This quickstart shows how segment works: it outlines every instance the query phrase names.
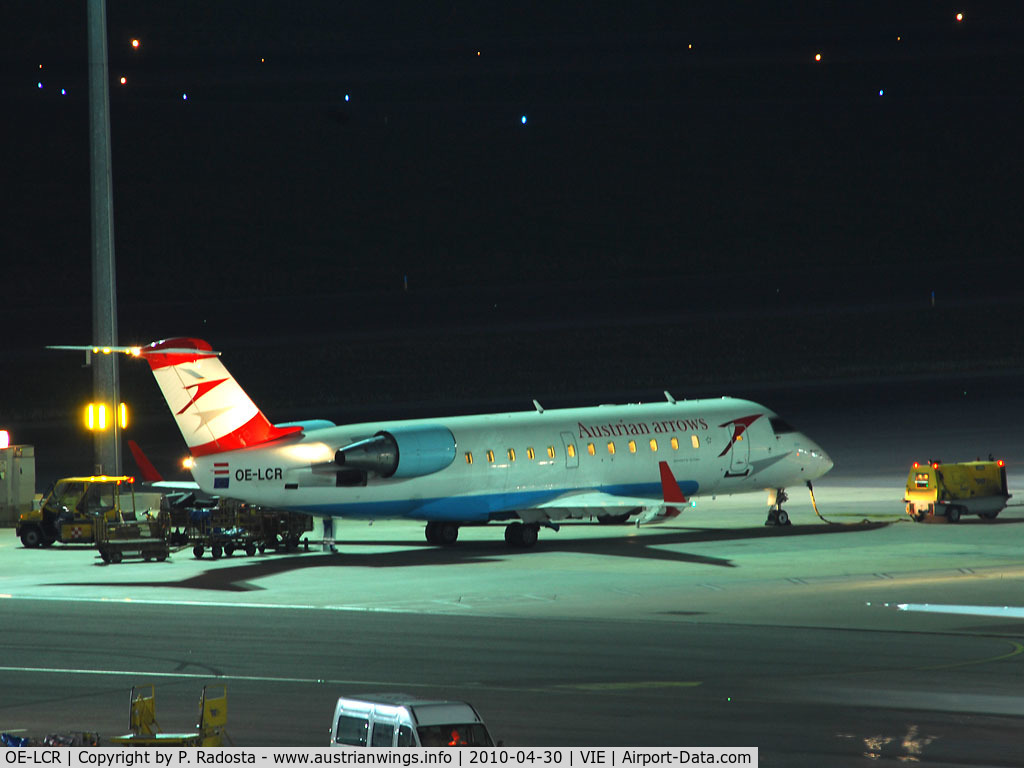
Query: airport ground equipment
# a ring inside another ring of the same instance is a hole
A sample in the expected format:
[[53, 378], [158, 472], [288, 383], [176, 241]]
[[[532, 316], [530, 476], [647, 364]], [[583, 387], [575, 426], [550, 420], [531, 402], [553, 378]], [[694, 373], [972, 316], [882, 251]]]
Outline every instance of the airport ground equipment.
[[1008, 491], [1005, 462], [990, 460], [946, 464], [936, 460], [926, 463], [915, 462], [908, 476], [904, 500], [907, 512], [916, 522], [931, 517], [944, 517], [951, 523], [958, 522], [963, 514], [975, 514], [984, 519], [994, 520], [1004, 508], [1011, 497]]
[[9, 733], [0, 733], [0, 747], [16, 748], [21, 747], [91, 747], [100, 746], [100, 735], [93, 732], [78, 731], [74, 732], [52, 733], [40, 738], [19, 736]]
[[179, 513], [172, 519], [172, 526], [179, 530], [179, 524], [184, 528], [186, 542], [192, 544], [194, 557], [201, 558], [208, 550], [214, 559], [231, 555], [236, 551], [244, 551], [249, 557], [268, 549], [290, 551], [298, 548], [302, 534], [312, 530], [313, 519], [310, 515], [269, 509], [227, 498], [220, 498], [215, 507], [190, 508]]
[[167, 539], [169, 520], [166, 512], [161, 511], [154, 515], [146, 513], [138, 519], [128, 519], [120, 517], [116, 520], [99, 520], [95, 526], [95, 533], [97, 548], [103, 561], [109, 564], [119, 563], [126, 558], [140, 558], [146, 561], [154, 560], [161, 561], [166, 560], [170, 551]]
[[229, 738], [226, 731], [227, 713], [227, 701], [226, 686], [204, 686], [199, 703], [199, 720], [194, 731], [174, 733], [162, 731], [156, 717], [155, 690], [153, 685], [132, 687], [129, 710], [129, 725], [131, 733], [110, 739], [114, 745], [138, 747], [187, 746], [215, 747], [224, 746], [224, 738]]
[[467, 702], [425, 699], [408, 694], [369, 694], [352, 698], [342, 697], [337, 700], [330, 732], [330, 747], [491, 747], [495, 745], [482, 718], [473, 706]]
[[57, 480], [42, 500], [39, 508], [20, 514], [15, 531], [25, 547], [32, 548], [49, 546], [56, 542], [67, 543], [95, 543], [95, 523], [101, 519], [116, 521], [136, 513], [134, 486], [134, 478], [127, 476], [90, 476], [86, 477], [70, 477]]
[[4, 445], [0, 440], [0, 526], [16, 522], [19, 515], [32, 511], [35, 495], [35, 468], [34, 445]]

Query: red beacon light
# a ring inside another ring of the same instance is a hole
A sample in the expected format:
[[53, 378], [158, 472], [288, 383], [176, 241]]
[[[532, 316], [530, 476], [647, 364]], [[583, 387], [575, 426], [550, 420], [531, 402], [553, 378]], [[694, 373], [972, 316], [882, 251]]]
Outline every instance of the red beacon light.
[[1006, 466], [1005, 465], [1005, 461], [1003, 460], [998, 460], [997, 462], [997, 466], [1002, 467]]
[[918, 469], [920, 466], [919, 462], [916, 462], [916, 460], [913, 464], [913, 469]]

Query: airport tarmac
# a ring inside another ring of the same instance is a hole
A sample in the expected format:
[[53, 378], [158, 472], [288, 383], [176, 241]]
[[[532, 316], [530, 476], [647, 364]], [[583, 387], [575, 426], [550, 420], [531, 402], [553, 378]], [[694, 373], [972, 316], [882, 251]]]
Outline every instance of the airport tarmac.
[[1011, 506], [995, 521], [912, 523], [902, 511], [902, 491], [910, 459], [995, 451], [1010, 462], [1011, 505], [1024, 500], [1021, 447], [1005, 421], [1020, 405], [1015, 381], [1004, 380], [997, 396], [976, 382], [917, 406], [911, 387], [802, 400], [795, 391], [758, 396], [828, 448], [837, 468], [814, 485], [821, 520], [804, 488], [790, 488], [792, 527], [764, 527], [764, 496], [706, 497], [671, 523], [643, 528], [575, 523], [542, 532], [537, 547], [527, 551], [507, 549], [498, 526], [462, 529], [457, 547], [439, 550], [426, 544], [421, 523], [337, 523], [338, 552], [310, 552], [197, 560], [185, 549], [166, 562], [103, 565], [92, 549], [24, 550], [10, 532], [0, 531], [0, 731], [39, 735], [54, 731], [95, 730], [108, 737], [127, 731], [128, 693], [132, 685], [156, 684], [158, 721], [169, 731], [191, 728], [203, 684], [226, 684], [229, 697], [229, 734], [236, 745], [325, 745], [333, 703], [339, 695], [384, 690], [471, 700], [506, 745], [757, 746], [762, 765], [807, 766], [918, 762], [946, 765], [1021, 765], [1024, 714], [1024, 622], [1009, 615], [981, 616], [899, 610], [899, 604], [1024, 606], [1024, 507]]
[[1019, 543], [1024, 510], [1011, 508], [992, 524], [968, 517], [959, 524], [912, 524], [900, 511], [899, 488], [853, 488], [821, 481], [815, 495], [830, 524], [816, 517], [807, 497], [792, 496], [790, 528], [765, 528], [756, 496], [728, 497], [702, 503], [677, 523], [643, 528], [573, 524], [543, 534], [534, 551], [508, 550], [497, 527], [463, 529], [458, 546], [441, 550], [426, 545], [420, 524], [400, 522], [336, 525], [340, 551], [256, 556], [197, 560], [185, 549], [165, 563], [128, 562], [105, 567], [91, 548], [23, 549], [11, 535], [0, 540], [0, 620], [4, 628], [0, 730], [28, 733], [81, 729], [112, 736], [127, 730], [127, 694], [132, 685], [156, 683], [159, 722], [171, 731], [191, 727], [201, 685], [225, 683], [229, 693], [229, 732], [236, 745], [325, 744], [333, 698], [378, 689], [468, 699], [478, 706], [497, 736], [510, 745], [758, 745], [763, 765], [853, 765], [872, 756], [954, 764], [1018, 765], [1023, 703], [1024, 622], [1014, 619], [900, 611], [896, 603], [1015, 604], [1024, 579]]

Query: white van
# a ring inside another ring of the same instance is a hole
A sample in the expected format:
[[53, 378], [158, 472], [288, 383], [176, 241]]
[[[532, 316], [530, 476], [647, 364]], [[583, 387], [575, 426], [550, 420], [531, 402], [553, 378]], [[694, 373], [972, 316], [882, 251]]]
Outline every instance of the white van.
[[465, 702], [420, 699], [407, 694], [369, 694], [359, 698], [338, 698], [331, 728], [330, 747], [358, 746], [383, 747], [490, 747], [494, 744], [482, 719], [473, 706]]

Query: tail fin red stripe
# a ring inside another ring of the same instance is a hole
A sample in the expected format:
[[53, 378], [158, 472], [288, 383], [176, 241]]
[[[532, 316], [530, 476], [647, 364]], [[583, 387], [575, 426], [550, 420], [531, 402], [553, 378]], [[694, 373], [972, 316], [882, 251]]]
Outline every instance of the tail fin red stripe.
[[[161, 341], [142, 348], [140, 353], [146, 360], [154, 371], [160, 368], [191, 362], [210, 357], [217, 357], [210, 345], [204, 340], [192, 338], [174, 338]], [[183, 352], [183, 350], [196, 349], [195, 353]], [[172, 352], [161, 352], [161, 350], [175, 350]]]
[[251, 420], [232, 432], [222, 437], [204, 444], [190, 447], [191, 454], [196, 457], [234, 450], [262, 443], [302, 431], [301, 426], [285, 427], [276, 427], [265, 418], [259, 411]]

